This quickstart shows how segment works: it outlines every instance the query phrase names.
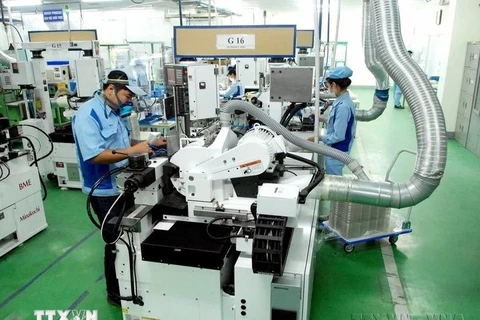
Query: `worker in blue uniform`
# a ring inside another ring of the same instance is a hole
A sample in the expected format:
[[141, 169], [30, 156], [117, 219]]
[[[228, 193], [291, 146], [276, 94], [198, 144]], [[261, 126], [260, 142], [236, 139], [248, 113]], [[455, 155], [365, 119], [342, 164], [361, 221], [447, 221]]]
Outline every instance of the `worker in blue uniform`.
[[231, 68], [228, 73], [227, 75], [228, 79], [231, 84], [229, 88], [226, 92], [220, 94], [220, 96], [224, 97], [226, 99], [232, 99], [237, 97], [242, 96], [245, 94], [245, 89], [236, 79], [236, 70], [233, 68]]
[[[151, 152], [151, 147], [146, 141], [134, 141], [130, 139], [129, 132], [123, 117], [128, 115], [128, 105], [135, 95], [146, 95], [144, 91], [137, 86], [135, 78], [130, 74], [120, 70], [114, 70], [109, 74], [101, 92], [97, 92], [92, 99], [81, 106], [72, 121], [73, 130], [76, 146], [77, 158], [83, 181], [82, 191], [88, 194], [95, 183], [106, 173], [115, 168], [125, 165], [129, 154]], [[95, 189], [91, 198], [91, 205], [101, 225], [110, 210], [109, 219], [119, 215], [124, 207], [122, 203], [113, 205], [119, 196], [119, 192], [116, 187], [115, 175], [106, 179]], [[120, 306], [120, 293], [115, 271], [115, 244], [106, 244], [104, 257], [107, 292], [107, 301], [112, 304]], [[160, 138], [154, 142], [155, 146], [161, 146], [166, 144], [165, 138]], [[134, 200], [124, 197], [123, 201], [128, 205]], [[113, 236], [106, 227], [107, 238]]]
[[[333, 103], [327, 122], [327, 131], [326, 135], [321, 137], [321, 141], [325, 144], [341, 151], [348, 153], [353, 143], [356, 122], [355, 119], [355, 107], [347, 89], [351, 83], [351, 77], [353, 73], [351, 69], [345, 66], [332, 69], [329, 76], [326, 79], [326, 85], [330, 92], [335, 94], [337, 98]], [[345, 164], [335, 159], [329, 157], [325, 157], [326, 173], [332, 175], [342, 175], [342, 170]], [[308, 140], [313, 141], [313, 137]]]

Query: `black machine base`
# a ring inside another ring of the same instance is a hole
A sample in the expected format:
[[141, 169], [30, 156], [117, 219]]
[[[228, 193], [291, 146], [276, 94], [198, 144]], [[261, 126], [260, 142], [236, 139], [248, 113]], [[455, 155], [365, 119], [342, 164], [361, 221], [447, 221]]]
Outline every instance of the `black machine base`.
[[[178, 221], [168, 230], [155, 230], [141, 245], [142, 259], [147, 261], [186, 266], [220, 270], [223, 266], [225, 258], [232, 244], [229, 239], [223, 240], [214, 240], [207, 236], [205, 224]], [[226, 236], [230, 234], [232, 227], [216, 225], [210, 225], [211, 231], [220, 236]]]

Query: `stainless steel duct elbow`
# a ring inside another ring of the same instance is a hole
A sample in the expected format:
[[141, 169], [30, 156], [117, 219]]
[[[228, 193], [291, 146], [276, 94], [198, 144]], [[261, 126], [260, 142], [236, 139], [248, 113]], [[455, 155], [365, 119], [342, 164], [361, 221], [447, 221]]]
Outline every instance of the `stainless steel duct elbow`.
[[400, 87], [410, 107], [415, 124], [418, 149], [416, 163], [413, 175], [407, 182], [398, 184], [386, 182], [363, 181], [356, 179], [334, 176], [327, 176], [322, 182], [310, 195], [319, 199], [351, 202], [385, 207], [402, 208], [416, 205], [430, 196], [439, 184], [444, 172], [446, 164], [447, 146], [445, 122], [442, 110], [436, 94], [422, 70], [409, 56], [402, 41], [398, 5], [398, 0], [370, 0], [372, 4], [377, 48], [380, 60], [388, 73]]
[[359, 121], [369, 121], [377, 119], [384, 111], [387, 105], [389, 94], [389, 77], [379, 60], [376, 54], [376, 47], [374, 31], [374, 23], [371, 11], [371, 5], [370, 0], [364, 0], [363, 4], [362, 37], [364, 49], [365, 61], [366, 66], [375, 77], [376, 81], [376, 89], [373, 98], [373, 106], [368, 110], [357, 110], [355, 118]]

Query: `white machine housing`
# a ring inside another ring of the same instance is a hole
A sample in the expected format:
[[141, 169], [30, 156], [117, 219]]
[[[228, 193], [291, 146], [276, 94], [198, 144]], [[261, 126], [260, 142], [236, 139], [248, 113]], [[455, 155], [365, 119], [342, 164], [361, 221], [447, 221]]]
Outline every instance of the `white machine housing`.
[[89, 97], [93, 96], [94, 92], [102, 88], [102, 84], [106, 77], [104, 63], [103, 59], [97, 58], [81, 58], [73, 61], [73, 65], [75, 76], [77, 89], [77, 93], [78, 97]]
[[[29, 162], [26, 154], [7, 162], [10, 169], [10, 175], [4, 180], [0, 182], [0, 257], [7, 253], [47, 227], [46, 219], [41, 194], [41, 186], [36, 166], [29, 166]], [[2, 165], [4, 175], [6, 174], [4, 166]]]
[[81, 189], [83, 180], [80, 172], [76, 155], [75, 144], [73, 143], [64, 143], [54, 142], [54, 150], [48, 162], [52, 164], [53, 168], [53, 174], [57, 177], [58, 183], [59, 188], [70, 188]]
[[240, 58], [236, 60], [236, 66], [237, 80], [247, 89], [259, 89], [260, 84], [259, 81], [259, 74], [262, 73], [266, 74], [268, 65], [266, 58]]

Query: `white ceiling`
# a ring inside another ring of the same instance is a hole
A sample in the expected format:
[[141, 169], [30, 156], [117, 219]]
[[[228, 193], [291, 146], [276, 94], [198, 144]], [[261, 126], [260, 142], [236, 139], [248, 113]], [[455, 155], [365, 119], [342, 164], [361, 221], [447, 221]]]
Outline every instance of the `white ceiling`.
[[[167, 10], [178, 10], [178, 4], [173, 0], [128, 0], [106, 1], [98, 0], [95, 2], [80, 2], [80, 0], [43, 0], [43, 5], [19, 7], [12, 8], [13, 11], [19, 11], [23, 13], [32, 12], [38, 12], [44, 9], [49, 9], [63, 7], [68, 4], [71, 10], [77, 10], [81, 8], [84, 10], [94, 9], [98, 10], [140, 8], [155, 8]], [[210, 0], [212, 5], [216, 3], [218, 7], [228, 9], [237, 13], [251, 9], [260, 10], [267, 10], [268, 14], [275, 13], [290, 13], [311, 11], [313, 8], [313, 0]], [[341, 0], [342, 6], [357, 5], [362, 0]], [[336, 7], [339, 0], [331, 0], [331, 7]], [[402, 0], [400, 1], [424, 2], [427, 0]], [[330, 0], [323, 0], [325, 8]], [[204, 3], [208, 3], [209, 0], [200, 0]], [[4, 6], [7, 0], [3, 0]], [[21, 2], [23, 0], [16, 0]]]

